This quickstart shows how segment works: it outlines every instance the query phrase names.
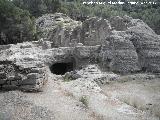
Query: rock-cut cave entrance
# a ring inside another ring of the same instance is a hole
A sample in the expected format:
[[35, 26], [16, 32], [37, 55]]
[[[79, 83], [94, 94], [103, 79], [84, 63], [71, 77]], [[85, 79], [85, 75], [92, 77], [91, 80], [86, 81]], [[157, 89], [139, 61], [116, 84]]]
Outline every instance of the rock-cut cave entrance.
[[56, 63], [51, 66], [50, 69], [53, 74], [59, 75], [63, 75], [67, 72], [73, 71], [74, 70], [74, 66], [73, 62], [70, 62], [66, 63]]

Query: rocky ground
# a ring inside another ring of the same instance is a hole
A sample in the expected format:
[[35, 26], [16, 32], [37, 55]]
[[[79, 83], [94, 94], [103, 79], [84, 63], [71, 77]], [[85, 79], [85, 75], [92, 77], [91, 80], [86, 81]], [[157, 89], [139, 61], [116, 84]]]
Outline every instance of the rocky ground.
[[[105, 73], [100, 71], [96, 65], [90, 65], [84, 69], [75, 72], [81, 76], [75, 80], [66, 79], [65, 75], [55, 75], [49, 72], [49, 78], [47, 84], [42, 92], [34, 93], [29, 93], [17, 91], [1, 91], [0, 98], [0, 119], [5, 120], [33, 120], [31, 119], [40, 120], [159, 120], [160, 116], [160, 80], [157, 75], [144, 74], [140, 74], [120, 76], [113, 73]], [[96, 82], [97, 79], [101, 79], [102, 82]]]

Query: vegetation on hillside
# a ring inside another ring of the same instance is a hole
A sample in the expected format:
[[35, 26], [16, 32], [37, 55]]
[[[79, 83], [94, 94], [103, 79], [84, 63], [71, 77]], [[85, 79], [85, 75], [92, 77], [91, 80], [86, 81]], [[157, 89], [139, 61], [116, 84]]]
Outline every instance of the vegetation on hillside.
[[[0, 0], [0, 44], [16, 43], [19, 42], [34, 40], [36, 39], [36, 31], [34, 25], [34, 18], [36, 18], [46, 13], [51, 13], [60, 12], [64, 13], [68, 15], [72, 18], [78, 20], [82, 20], [82, 21], [88, 16], [96, 16], [105, 18], [109, 18], [112, 16], [122, 16], [126, 14], [133, 17], [133, 18], [137, 18], [141, 19], [145, 22], [153, 29], [159, 34], [160, 34], [160, 4], [159, 0], [152, 0], [153, 3], [153, 1], [157, 3], [156, 5], [149, 4], [141, 5], [142, 4], [134, 5], [128, 4], [128, 1], [133, 1], [131, 0], [120, 0], [126, 3], [122, 5], [95, 5], [97, 4], [89, 5], [85, 5], [81, 3], [85, 0]], [[143, 1], [149, 2], [150, 0], [136, 0], [134, 1], [141, 2], [145, 2]], [[111, 0], [108, 0], [96, 0], [99, 1], [105, 1], [107, 2]], [[120, 1], [118, 0], [112, 0], [113, 1]]]
[[21, 8], [17, 7], [11, 2], [7, 0], [0, 0], [0, 44], [4, 44], [15, 43], [25, 41], [29, 41], [34, 39], [35, 32], [34, 23], [34, 19], [30, 14], [28, 11], [20, 9]]

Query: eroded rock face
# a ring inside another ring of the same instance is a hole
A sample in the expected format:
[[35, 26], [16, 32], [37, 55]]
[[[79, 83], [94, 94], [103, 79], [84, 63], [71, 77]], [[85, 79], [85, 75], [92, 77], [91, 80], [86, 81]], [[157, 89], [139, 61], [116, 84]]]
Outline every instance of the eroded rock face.
[[126, 19], [121, 18], [123, 17], [116, 16], [114, 18], [113, 16], [110, 20], [110, 21], [112, 28], [118, 31], [125, 31], [127, 28], [127, 24], [128, 20]]
[[65, 79], [72, 81], [72, 80], [81, 79], [85, 79], [92, 80], [98, 84], [99, 85], [103, 85], [108, 83], [108, 82], [117, 80], [119, 77], [120, 76], [111, 72], [110, 73], [108, 72], [103, 72], [101, 71], [99, 66], [98, 65], [94, 65], [94, 64], [92, 65], [88, 65], [82, 69], [69, 72], [68, 72], [62, 77]]
[[[105, 63], [106, 68], [110, 69], [113, 71], [123, 73], [140, 71], [145, 72], [147, 71], [152, 72], [159, 72], [160, 70], [160, 62], [159, 64], [160, 56], [160, 42], [158, 37], [152, 29], [146, 24], [141, 20], [137, 19], [133, 19], [129, 17], [126, 16], [123, 18], [118, 17], [117, 21], [121, 21], [122, 22], [118, 25], [114, 24], [110, 24], [116, 29], [112, 31], [112, 35], [109, 36], [104, 43], [101, 51], [102, 62], [104, 66]], [[112, 22], [114, 22], [114, 18]]]
[[74, 69], [77, 68], [81, 67], [85, 64], [82, 63], [89, 63], [90, 57], [92, 53], [97, 51], [99, 47], [100, 46], [86, 47], [81, 46], [73, 47], [72, 47], [50, 48], [52, 44], [48, 41], [35, 41], [33, 42], [20, 43], [16, 45], [10, 45], [10, 48], [5, 50], [1, 50], [0, 67], [0, 84], [3, 89], [18, 89], [16, 88], [26, 91], [41, 91], [43, 86], [47, 82], [50, 69], [49, 68], [50, 66], [56, 63], [62, 63], [73, 62], [72, 60], [74, 59], [74, 65], [75, 63]]
[[75, 21], [70, 18], [67, 16], [61, 13], [57, 13], [53, 14], [49, 14], [43, 15], [43, 16], [38, 18], [36, 21], [37, 30], [40, 32], [42, 38], [47, 39], [45, 40], [51, 41], [53, 42], [53, 46], [55, 47], [66, 46], [73, 46], [78, 43], [80, 42], [80, 36], [82, 23], [79, 21]]
[[102, 47], [100, 55], [101, 57], [102, 62], [102, 66], [106, 66], [104, 68], [109, 70], [110, 71], [118, 72], [123, 73], [127, 73], [137, 71], [139, 70], [138, 61], [138, 56], [136, 52], [136, 50], [132, 42], [128, 39], [127, 38], [131, 37], [124, 32], [113, 32], [115, 33], [107, 38], [105, 43]]
[[[4, 61], [0, 61], [0, 84], [2, 89], [6, 89], [10, 90], [19, 88], [20, 89], [24, 91], [40, 91], [45, 83], [46, 83], [48, 79], [47, 75], [48, 75], [47, 71], [47, 67], [43, 64], [37, 64], [33, 62], [33, 64], [31, 61], [25, 62], [18, 64], [14, 62], [16, 61], [10, 61], [6, 60]], [[16, 59], [17, 58], [13, 59], [16, 60]], [[23, 60], [22, 58], [21, 60]]]
[[2, 88], [6, 86], [14, 86], [24, 90], [40, 90], [47, 81], [48, 72], [50, 67], [54, 64], [59, 63], [73, 63], [74, 69], [78, 69], [83, 68], [91, 64], [99, 64], [102, 69], [113, 72], [127, 74], [125, 73], [144, 72], [160, 72], [160, 37], [147, 25], [142, 21], [138, 19], [133, 19], [127, 16], [121, 17], [114, 17], [109, 20], [110, 21], [100, 18], [93, 17], [86, 20], [82, 23], [74, 20], [61, 13], [57, 13], [55, 14], [48, 14], [41, 17], [36, 20], [37, 30], [42, 33], [40, 41], [28, 42], [22, 43], [14, 45], [6, 45], [0, 46], [0, 84]]
[[[63, 14], [57, 13], [53, 15], [45, 15], [37, 19], [38, 28], [45, 34], [47, 39], [53, 42], [53, 46], [74, 46], [80, 43], [84, 46], [75, 54], [82, 54], [87, 56], [87, 52], [84, 51], [85, 46], [88, 46], [102, 45], [100, 54], [94, 55], [93, 56], [97, 56], [105, 70], [109, 70], [121, 73], [126, 73], [140, 71], [149, 71], [156, 72], [160, 71], [159, 62], [160, 56], [159, 51], [160, 47], [160, 43], [159, 36], [155, 34], [155, 32], [146, 24], [141, 20], [137, 19], [133, 19], [128, 16], [121, 17], [117, 16], [107, 20], [100, 18], [93, 17], [86, 20], [82, 23], [78, 25], [78, 22], [71, 19]], [[61, 24], [61, 27], [58, 25]], [[90, 64], [85, 62], [83, 63]]]
[[158, 37], [153, 30], [146, 25], [143, 21], [139, 20], [134, 20], [134, 19], [130, 22], [135, 25], [130, 27], [129, 27], [127, 31], [128, 32], [132, 35], [131, 39], [130, 40], [134, 45], [136, 49], [136, 51], [138, 55], [139, 60], [139, 64], [141, 68], [141, 70], [145, 71], [156, 72], [160, 71], [160, 41]]
[[111, 27], [109, 21], [105, 19], [93, 17], [94, 18], [90, 18], [83, 22], [82, 27], [81, 42], [85, 44], [83, 45], [101, 45], [104, 40], [105, 42], [106, 37], [110, 35], [111, 33]]

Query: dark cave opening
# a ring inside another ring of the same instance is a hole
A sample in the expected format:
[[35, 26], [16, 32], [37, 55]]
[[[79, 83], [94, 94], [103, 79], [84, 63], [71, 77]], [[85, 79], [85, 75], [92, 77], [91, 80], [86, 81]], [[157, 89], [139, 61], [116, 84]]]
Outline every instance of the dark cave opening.
[[146, 67], [142, 67], [141, 71], [143, 72], [147, 72], [147, 68]]
[[53, 74], [59, 75], [63, 75], [67, 72], [73, 71], [73, 69], [74, 67], [72, 62], [68, 62], [70, 63], [56, 63], [51, 66], [50, 69]]

